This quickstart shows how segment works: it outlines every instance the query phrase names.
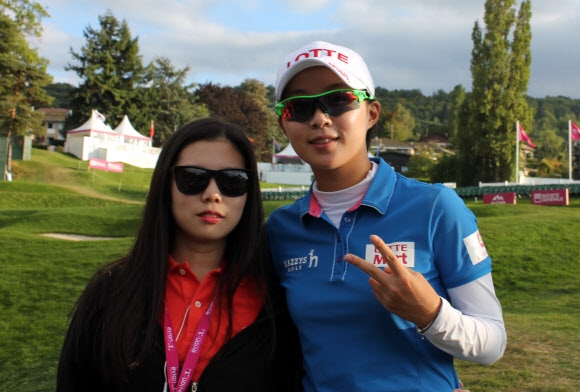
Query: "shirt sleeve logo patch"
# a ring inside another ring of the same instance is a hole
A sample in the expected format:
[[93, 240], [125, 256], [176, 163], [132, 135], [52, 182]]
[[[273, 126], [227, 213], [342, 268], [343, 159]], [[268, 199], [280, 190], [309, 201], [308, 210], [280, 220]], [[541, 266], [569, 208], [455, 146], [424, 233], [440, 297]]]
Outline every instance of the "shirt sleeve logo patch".
[[471, 261], [473, 265], [475, 265], [486, 259], [488, 257], [488, 253], [485, 247], [483, 240], [479, 231], [479, 230], [474, 233], [463, 239], [464, 245], [465, 245]]
[[[413, 268], [415, 263], [415, 255], [414, 242], [396, 242], [394, 243], [387, 244], [395, 254], [405, 267]], [[377, 266], [382, 267], [388, 266], [384, 258], [376, 247], [372, 244], [366, 244], [365, 260]]]

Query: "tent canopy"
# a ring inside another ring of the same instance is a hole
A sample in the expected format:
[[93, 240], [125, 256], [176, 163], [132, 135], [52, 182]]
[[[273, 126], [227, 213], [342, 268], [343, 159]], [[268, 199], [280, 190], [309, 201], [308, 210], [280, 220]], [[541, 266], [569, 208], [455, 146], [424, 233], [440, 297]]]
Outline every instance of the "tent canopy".
[[125, 136], [138, 137], [138, 138], [149, 139], [149, 138], [141, 134], [136, 130], [134, 128], [130, 122], [128, 116], [126, 115], [125, 114], [121, 122], [113, 131], [121, 134]]
[[69, 132], [92, 131], [96, 131], [113, 132], [112, 128], [104, 123], [104, 117], [97, 111], [93, 109], [91, 116], [85, 123], [78, 127], [74, 129], [67, 131]]
[[276, 158], [295, 159], [300, 159], [292, 147], [293, 146], [289, 143], [285, 148], [275, 155]]

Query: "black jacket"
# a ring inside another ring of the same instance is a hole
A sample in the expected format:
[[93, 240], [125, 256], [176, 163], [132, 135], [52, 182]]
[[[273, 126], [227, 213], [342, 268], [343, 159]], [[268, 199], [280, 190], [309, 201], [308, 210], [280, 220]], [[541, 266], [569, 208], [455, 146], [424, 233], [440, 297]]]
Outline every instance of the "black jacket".
[[[276, 337], [273, 342], [271, 322], [263, 308], [255, 322], [230, 339], [209, 362], [199, 379], [197, 392], [245, 391], [250, 392], [293, 392], [300, 391], [301, 354], [296, 330], [286, 310], [283, 298], [276, 295], [274, 306], [278, 310], [275, 319]], [[80, 323], [74, 320], [82, 316], [77, 313], [73, 318], [63, 346], [57, 374], [57, 392], [90, 392], [94, 391], [129, 392], [163, 391], [165, 380], [164, 371], [165, 357], [163, 332], [160, 325], [156, 332], [154, 347], [143, 363], [131, 371], [127, 382], [107, 381], [103, 371], [95, 358], [99, 358], [98, 331], [100, 323], [96, 320]], [[97, 291], [105, 300], [96, 301], [95, 306], [108, 302], [109, 284], [101, 284]], [[75, 339], [75, 335], [81, 338]]]

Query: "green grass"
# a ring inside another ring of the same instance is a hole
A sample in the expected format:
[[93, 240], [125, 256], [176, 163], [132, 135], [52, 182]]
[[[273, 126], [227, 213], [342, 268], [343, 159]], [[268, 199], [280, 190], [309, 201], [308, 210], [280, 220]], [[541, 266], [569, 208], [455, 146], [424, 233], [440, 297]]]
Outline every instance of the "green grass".
[[580, 272], [577, 240], [580, 227], [580, 201], [576, 199], [567, 207], [545, 207], [535, 206], [524, 200], [517, 205], [497, 205], [467, 204], [478, 217], [482, 234], [494, 263], [494, 278], [497, 294], [503, 307], [508, 336], [508, 345], [504, 357], [497, 363], [489, 367], [458, 361], [457, 366], [461, 379], [472, 392], [479, 391], [578, 391], [580, 376]]
[[[86, 164], [64, 154], [34, 149], [31, 161], [15, 161], [15, 181], [0, 183], [0, 391], [54, 391], [56, 368], [70, 310], [90, 277], [99, 266], [126, 253], [132, 243], [140, 218], [152, 171], [125, 166], [125, 173], [88, 172]], [[576, 240], [580, 231], [580, 200], [573, 200], [568, 207], [534, 207], [525, 198], [516, 205], [488, 205], [467, 202], [478, 218], [483, 237], [494, 262], [494, 283], [503, 308], [508, 334], [508, 345], [504, 358], [490, 367], [457, 361], [460, 378], [471, 392], [496, 391], [578, 391], [580, 375], [580, 266]], [[114, 237], [111, 241], [66, 241], [39, 236], [52, 232]], [[282, 201], [264, 202], [266, 214], [288, 202]]]

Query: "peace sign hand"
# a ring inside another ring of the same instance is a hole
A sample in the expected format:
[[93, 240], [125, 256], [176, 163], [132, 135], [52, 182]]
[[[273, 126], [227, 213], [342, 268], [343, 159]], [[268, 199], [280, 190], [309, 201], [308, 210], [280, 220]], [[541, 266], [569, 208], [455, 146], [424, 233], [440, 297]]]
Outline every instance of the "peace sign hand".
[[402, 318], [415, 324], [420, 328], [424, 328], [432, 322], [438, 314], [441, 303], [441, 299], [423, 275], [404, 266], [385, 242], [378, 235], [370, 235], [370, 241], [377, 248], [386, 261], [388, 266], [383, 270], [353, 254], [346, 254], [344, 260], [359, 268], [370, 276], [369, 283], [376, 298], [386, 309]]

